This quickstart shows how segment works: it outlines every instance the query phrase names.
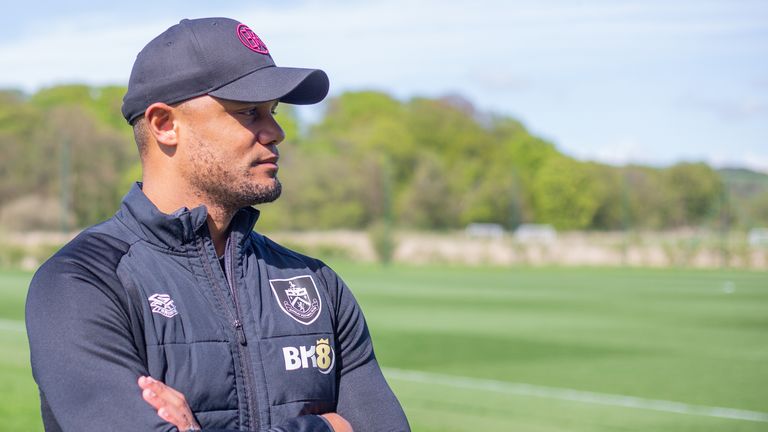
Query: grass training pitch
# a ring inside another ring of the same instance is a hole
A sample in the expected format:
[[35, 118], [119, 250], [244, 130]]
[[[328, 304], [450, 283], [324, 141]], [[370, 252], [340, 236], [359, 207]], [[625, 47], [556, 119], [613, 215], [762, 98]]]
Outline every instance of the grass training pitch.
[[[415, 431], [462, 431], [485, 430], [538, 432], [553, 431], [768, 431], [768, 274], [744, 271], [617, 269], [414, 267], [338, 263], [333, 266], [345, 279], [364, 308], [379, 360]], [[31, 273], [0, 271], [0, 423], [6, 431], [41, 431], [37, 394], [28, 363], [28, 349], [23, 324], [23, 304]]]

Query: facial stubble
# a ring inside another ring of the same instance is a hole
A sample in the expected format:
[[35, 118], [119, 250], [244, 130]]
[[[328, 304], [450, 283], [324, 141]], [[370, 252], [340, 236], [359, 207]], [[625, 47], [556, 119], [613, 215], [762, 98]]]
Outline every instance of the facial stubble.
[[250, 165], [240, 167], [222, 158], [214, 152], [210, 146], [195, 137], [195, 149], [190, 155], [190, 161], [192, 169], [189, 174], [189, 182], [198, 192], [206, 197], [211, 203], [229, 211], [234, 211], [243, 207], [275, 201], [281, 194], [282, 186], [276, 175], [266, 178], [259, 178]]

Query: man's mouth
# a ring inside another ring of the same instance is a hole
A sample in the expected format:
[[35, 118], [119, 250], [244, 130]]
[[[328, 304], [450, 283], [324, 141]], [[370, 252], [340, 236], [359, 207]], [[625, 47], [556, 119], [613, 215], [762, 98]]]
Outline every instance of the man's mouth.
[[259, 160], [254, 163], [254, 166], [259, 165], [272, 165], [276, 168], [278, 164], [277, 164], [279, 157], [275, 156]]

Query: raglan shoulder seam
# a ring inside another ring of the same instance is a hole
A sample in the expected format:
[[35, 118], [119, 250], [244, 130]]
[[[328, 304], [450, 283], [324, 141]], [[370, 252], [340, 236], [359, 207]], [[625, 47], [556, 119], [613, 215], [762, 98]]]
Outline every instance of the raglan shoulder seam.
[[301, 261], [316, 272], [326, 265], [320, 260], [300, 253], [287, 248], [281, 245], [268, 237], [252, 231], [251, 237], [253, 242], [259, 244], [261, 241], [265, 246], [275, 253]]

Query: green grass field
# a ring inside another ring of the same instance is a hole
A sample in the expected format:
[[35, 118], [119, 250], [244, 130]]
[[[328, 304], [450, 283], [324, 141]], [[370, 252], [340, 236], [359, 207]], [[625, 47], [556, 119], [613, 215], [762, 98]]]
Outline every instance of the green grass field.
[[[614, 269], [526, 269], [376, 266], [340, 263], [334, 266], [352, 288], [365, 311], [378, 356], [416, 431], [768, 431], [768, 274], [753, 272]], [[0, 272], [0, 422], [7, 431], [41, 431], [36, 390], [30, 374], [26, 341], [22, 326], [24, 295], [30, 274]], [[745, 414], [755, 420], [733, 419]]]

